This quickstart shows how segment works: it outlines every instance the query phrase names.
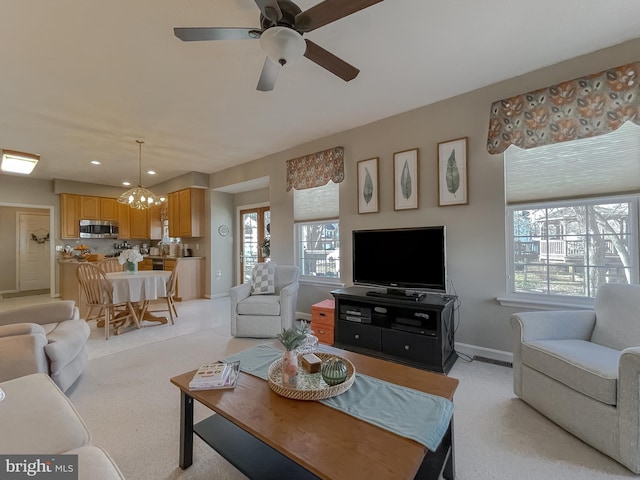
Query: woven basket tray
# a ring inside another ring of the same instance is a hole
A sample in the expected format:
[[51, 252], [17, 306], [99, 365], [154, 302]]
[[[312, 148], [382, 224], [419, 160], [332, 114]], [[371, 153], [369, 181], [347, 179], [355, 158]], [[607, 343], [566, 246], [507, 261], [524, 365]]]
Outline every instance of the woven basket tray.
[[[297, 400], [320, 400], [336, 396], [346, 391], [353, 385], [355, 378], [355, 367], [350, 361], [342, 357], [338, 357], [347, 365], [347, 379], [343, 383], [333, 386], [329, 386], [324, 381], [320, 372], [311, 374], [306, 371], [301, 365], [300, 356], [299, 357], [298, 382], [298, 388], [287, 387], [282, 385], [282, 358], [275, 361], [270, 365], [268, 372], [268, 383], [271, 389], [276, 393], [285, 397]], [[325, 353], [316, 352], [315, 354], [323, 361], [336, 355]]]

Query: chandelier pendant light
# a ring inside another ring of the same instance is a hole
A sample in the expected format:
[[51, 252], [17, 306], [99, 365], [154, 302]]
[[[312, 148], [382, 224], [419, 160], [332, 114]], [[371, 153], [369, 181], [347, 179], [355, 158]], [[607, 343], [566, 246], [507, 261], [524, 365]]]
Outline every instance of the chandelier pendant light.
[[139, 181], [137, 187], [128, 190], [118, 198], [118, 203], [127, 204], [132, 208], [139, 209], [147, 209], [160, 203], [159, 197], [149, 190], [142, 186], [142, 172], [141, 151], [144, 141], [136, 140], [139, 146]]

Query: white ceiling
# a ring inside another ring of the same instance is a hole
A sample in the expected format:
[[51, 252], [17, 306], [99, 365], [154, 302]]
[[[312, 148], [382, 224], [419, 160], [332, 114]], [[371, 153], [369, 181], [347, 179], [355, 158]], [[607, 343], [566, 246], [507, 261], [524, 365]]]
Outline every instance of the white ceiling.
[[[259, 26], [259, 10], [253, 0], [0, 0], [0, 148], [31, 152], [43, 156], [32, 177], [44, 179], [56, 178], [117, 186], [124, 180], [138, 183], [138, 138], [145, 141], [142, 152], [143, 169], [157, 170], [155, 178], [143, 174], [143, 185], [150, 186], [191, 171], [211, 173], [310, 141], [482, 87], [557, 62], [638, 37], [640, 30], [640, 0], [451, 0], [445, 1], [387, 0], [304, 35], [361, 70], [361, 74], [348, 84], [306, 59], [283, 69], [273, 92], [255, 91], [264, 60], [258, 40], [182, 42], [173, 35], [173, 26]], [[316, 4], [319, 0], [297, 0], [302, 11]], [[103, 162], [101, 166], [90, 165], [91, 159]]]

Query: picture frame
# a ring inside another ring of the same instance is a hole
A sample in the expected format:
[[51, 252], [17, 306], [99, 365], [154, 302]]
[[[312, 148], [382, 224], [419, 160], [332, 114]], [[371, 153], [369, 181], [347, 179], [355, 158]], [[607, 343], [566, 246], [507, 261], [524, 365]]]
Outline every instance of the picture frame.
[[378, 180], [379, 176], [379, 158], [376, 157], [365, 160], [357, 161], [357, 177], [358, 213], [360, 214], [379, 212], [379, 184]]
[[462, 205], [468, 204], [468, 136], [459, 138], [438, 143], [438, 188], [439, 206]]
[[417, 209], [418, 207], [419, 184], [418, 179], [418, 148], [395, 152], [393, 157], [394, 175], [394, 210]]

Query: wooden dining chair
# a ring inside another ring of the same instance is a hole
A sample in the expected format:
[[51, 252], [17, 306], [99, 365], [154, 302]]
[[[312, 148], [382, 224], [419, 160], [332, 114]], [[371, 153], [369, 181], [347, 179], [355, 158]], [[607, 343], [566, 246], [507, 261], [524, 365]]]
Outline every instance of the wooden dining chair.
[[107, 258], [101, 261], [98, 265], [105, 273], [116, 272], [122, 272], [124, 269], [124, 265], [120, 264], [117, 257], [113, 257], [111, 258]]
[[76, 274], [84, 296], [84, 303], [91, 308], [100, 308], [101, 315], [91, 318], [97, 320], [104, 316], [105, 339], [109, 339], [110, 331], [110, 327], [113, 326], [115, 335], [119, 334], [119, 328], [132, 318], [137, 327], [140, 327], [135, 311], [130, 303], [123, 303], [115, 304], [113, 301], [113, 286], [102, 270], [98, 267], [91, 264], [85, 263], [79, 265]]
[[176, 318], [178, 315], [175, 305], [175, 297], [176, 293], [178, 268], [180, 263], [180, 258], [177, 258], [175, 262], [174, 267], [170, 276], [167, 282], [166, 287], [167, 295], [164, 297], [158, 297], [159, 299], [163, 299], [166, 301], [167, 307], [166, 309], [155, 310], [150, 310], [150, 312], [161, 312], [168, 311], [172, 325], [175, 325], [174, 318], [174, 314]]

